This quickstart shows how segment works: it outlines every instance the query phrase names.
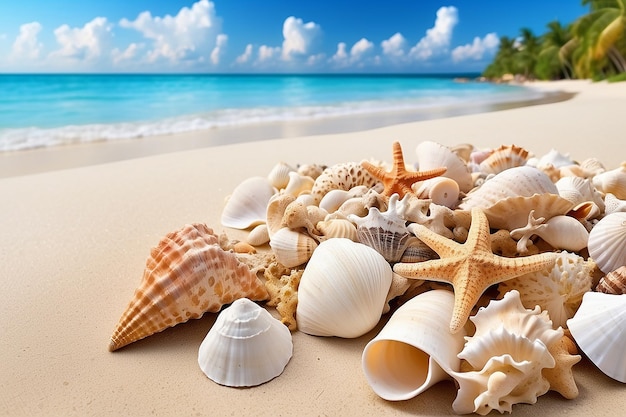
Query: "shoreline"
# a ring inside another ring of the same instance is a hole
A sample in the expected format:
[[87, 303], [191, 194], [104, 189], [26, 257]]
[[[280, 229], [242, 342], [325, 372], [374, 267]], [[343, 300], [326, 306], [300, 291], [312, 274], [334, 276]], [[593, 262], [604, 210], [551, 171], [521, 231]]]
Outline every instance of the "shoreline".
[[62, 169], [73, 168], [174, 152], [240, 143], [277, 139], [285, 139], [308, 136], [351, 133], [387, 127], [389, 126], [506, 110], [523, 107], [556, 103], [571, 99], [577, 93], [555, 89], [555, 87], [541, 88], [543, 96], [536, 99], [498, 103], [483, 104], [473, 107], [462, 105], [427, 108], [421, 110], [380, 112], [369, 114], [331, 117], [297, 121], [263, 123], [234, 127], [225, 127], [174, 134], [149, 136], [129, 139], [95, 141], [88, 143], [69, 144], [21, 150], [0, 152], [0, 178], [35, 174]]

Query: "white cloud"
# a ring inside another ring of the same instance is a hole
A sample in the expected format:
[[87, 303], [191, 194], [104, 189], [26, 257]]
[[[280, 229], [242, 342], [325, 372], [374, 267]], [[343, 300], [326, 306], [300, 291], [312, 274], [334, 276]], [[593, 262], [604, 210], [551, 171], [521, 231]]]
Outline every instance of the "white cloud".
[[224, 34], [219, 34], [216, 38], [216, 44], [210, 55], [211, 62], [215, 65], [218, 65], [220, 61], [220, 57], [223, 51], [226, 46], [228, 40], [228, 36]]
[[330, 61], [340, 66], [347, 66], [348, 64], [348, 55], [346, 49], [347, 46], [345, 42], [340, 42], [337, 46], [337, 50], [335, 54], [330, 58]]
[[472, 44], [468, 44], [457, 47], [451, 51], [451, 55], [454, 62], [458, 62], [468, 60], [480, 60], [487, 54], [494, 54], [499, 44], [499, 39], [496, 33], [489, 33], [482, 39], [475, 37]]
[[286, 61], [292, 60], [295, 56], [302, 56], [310, 54], [314, 45], [321, 33], [321, 27], [313, 22], [303, 23], [302, 19], [291, 16], [284, 21], [283, 30], [282, 59]]
[[61, 48], [52, 52], [51, 57], [57, 57], [83, 60], [90, 60], [100, 57], [110, 41], [112, 26], [105, 17], [97, 17], [80, 28], [70, 28], [66, 23], [54, 30], [54, 34], [57, 42]]
[[144, 46], [143, 44], [131, 43], [124, 51], [120, 51], [118, 48], [114, 48], [111, 53], [112, 59], [115, 64], [125, 61], [129, 61], [136, 57], [138, 53]]
[[373, 43], [364, 38], [362, 38], [354, 44], [350, 51], [351, 58], [355, 60], [360, 60], [363, 56], [367, 55], [371, 50], [372, 52], [374, 47]]
[[337, 52], [331, 57], [329, 61], [339, 67], [345, 67], [353, 65], [361, 66], [365, 58], [369, 56], [374, 49], [374, 44], [365, 38], [362, 38], [354, 44], [350, 49], [349, 54], [347, 51], [347, 46], [344, 42], [340, 42], [337, 46]]
[[272, 47], [264, 45], [262, 45], [259, 49], [259, 61], [262, 62], [266, 62], [280, 55], [281, 51], [281, 47]]
[[244, 64], [248, 62], [251, 58], [253, 53], [253, 46], [252, 44], [248, 44], [245, 49], [244, 53], [240, 55], [236, 58], [236, 63], [240, 64]]
[[451, 39], [453, 30], [458, 22], [458, 10], [453, 6], [441, 7], [437, 12], [434, 26], [426, 31], [426, 35], [411, 49], [409, 54], [413, 57], [420, 60], [425, 60], [435, 55], [447, 52]]
[[381, 45], [384, 55], [395, 58], [400, 57], [404, 55], [404, 49], [406, 44], [406, 40], [401, 33], [397, 33], [386, 40], [382, 41]]
[[20, 29], [19, 34], [13, 44], [10, 56], [13, 59], [28, 59], [33, 60], [38, 58], [43, 47], [41, 43], [38, 40], [38, 35], [42, 28], [40, 23], [36, 21], [20, 25]]
[[206, 0], [199, 0], [190, 7], [182, 7], [177, 15], [154, 16], [148, 11], [141, 12], [133, 22], [125, 18], [120, 21], [120, 27], [135, 29], [152, 42], [152, 48], [147, 54], [148, 61], [153, 62], [162, 59], [175, 63], [182, 61], [189, 61], [202, 62], [206, 60], [206, 56], [217, 47], [219, 42], [226, 42], [221, 36], [221, 19], [216, 16], [214, 4]]

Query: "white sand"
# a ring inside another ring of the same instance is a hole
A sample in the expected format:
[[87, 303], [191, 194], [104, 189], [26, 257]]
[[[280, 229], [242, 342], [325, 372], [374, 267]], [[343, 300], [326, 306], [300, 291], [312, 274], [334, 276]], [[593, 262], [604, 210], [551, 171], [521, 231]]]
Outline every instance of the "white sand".
[[[554, 147], [578, 160], [597, 156], [611, 169], [624, 160], [626, 84], [595, 84], [576, 82], [537, 84], [537, 88], [558, 88], [578, 93], [573, 99], [560, 103], [399, 125], [361, 132], [246, 143], [193, 150], [32, 175], [1, 179], [0, 279], [3, 283], [4, 300], [0, 305], [0, 414], [33, 416], [106, 415], [355, 415], [405, 414], [410, 415], [449, 415], [456, 390], [452, 382], [441, 383], [414, 399], [394, 404], [378, 398], [364, 380], [360, 362], [363, 347], [378, 331], [383, 323], [366, 335], [354, 340], [314, 337], [294, 332], [294, 356], [282, 375], [271, 382], [251, 389], [235, 389], [218, 386], [203, 375], [197, 364], [197, 349], [215, 319], [215, 314], [177, 326], [110, 354], [107, 349], [110, 335], [140, 279], [149, 250], [163, 235], [188, 223], [204, 222], [219, 232], [225, 230], [218, 222], [225, 197], [246, 177], [266, 174], [280, 160], [294, 165], [313, 162], [329, 164], [371, 158], [390, 161], [392, 141], [400, 141], [410, 163], [418, 142], [431, 139], [447, 145], [467, 142], [483, 148], [515, 143], [540, 156]], [[515, 405], [515, 416], [548, 415], [594, 416], [622, 414], [619, 398], [624, 398], [624, 385], [607, 378], [585, 359], [573, 369], [580, 393], [576, 400], [566, 400], [554, 392], [540, 397], [536, 405]], [[244, 234], [228, 229], [227, 234], [236, 239]], [[4, 156], [3, 163], [19, 155]]]

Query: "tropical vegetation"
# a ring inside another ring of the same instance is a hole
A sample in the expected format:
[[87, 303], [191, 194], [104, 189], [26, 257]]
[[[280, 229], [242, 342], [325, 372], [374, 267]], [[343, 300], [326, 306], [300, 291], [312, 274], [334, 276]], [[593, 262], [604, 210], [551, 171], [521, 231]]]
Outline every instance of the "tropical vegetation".
[[518, 38], [501, 37], [498, 51], [492, 63], [485, 69], [483, 76], [494, 79], [517, 76], [526, 79], [554, 80], [559, 79], [606, 79], [610, 81], [626, 80], [626, 0], [582, 0], [582, 4], [589, 6], [589, 13], [564, 26], [558, 21], [548, 22], [545, 33], [537, 37], [529, 28], [522, 28]]

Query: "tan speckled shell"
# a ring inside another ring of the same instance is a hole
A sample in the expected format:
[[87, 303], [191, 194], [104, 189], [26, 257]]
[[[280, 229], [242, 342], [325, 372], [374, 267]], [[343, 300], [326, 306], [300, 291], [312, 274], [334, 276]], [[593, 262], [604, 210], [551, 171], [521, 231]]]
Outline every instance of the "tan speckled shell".
[[205, 224], [191, 224], [168, 234], [151, 250], [141, 282], [126, 310], [121, 317], [111, 338], [109, 350], [113, 351], [131, 343], [193, 318], [199, 318], [206, 312], [217, 312], [224, 305], [244, 297], [254, 300], [263, 300], [270, 297], [264, 285], [248, 267], [239, 261], [234, 253], [224, 251], [218, 244], [219, 239]]
[[605, 276], [601, 278], [596, 288], [596, 292], [597, 291], [609, 294], [626, 294], [626, 264], [609, 273]]
[[355, 186], [364, 185], [370, 188], [377, 184], [379, 181], [363, 168], [360, 163], [354, 162], [349, 162], [337, 164], [325, 169], [320, 176], [316, 178], [312, 188], [311, 193], [318, 204], [326, 193], [334, 189], [349, 190]]

